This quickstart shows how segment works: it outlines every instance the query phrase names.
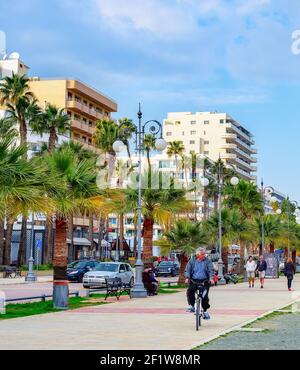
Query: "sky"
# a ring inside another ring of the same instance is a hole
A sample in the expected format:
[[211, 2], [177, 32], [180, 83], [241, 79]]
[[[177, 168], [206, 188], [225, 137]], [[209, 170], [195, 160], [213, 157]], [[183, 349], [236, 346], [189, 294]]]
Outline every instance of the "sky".
[[[44, 77], [75, 77], [93, 86], [118, 102], [119, 110], [114, 118], [127, 117], [135, 119], [140, 101], [145, 119], [163, 120], [169, 112], [226, 111], [253, 133], [258, 151], [258, 180], [263, 177], [266, 185], [270, 185], [300, 202], [300, 173], [299, 169], [300, 147], [300, 53], [295, 53], [295, 41], [292, 37], [294, 31], [300, 30], [300, 0], [85, 0], [0, 0], [0, 29], [6, 33], [8, 52], [18, 51], [26, 64], [30, 66], [30, 75]], [[300, 31], [293, 36], [300, 37]]]

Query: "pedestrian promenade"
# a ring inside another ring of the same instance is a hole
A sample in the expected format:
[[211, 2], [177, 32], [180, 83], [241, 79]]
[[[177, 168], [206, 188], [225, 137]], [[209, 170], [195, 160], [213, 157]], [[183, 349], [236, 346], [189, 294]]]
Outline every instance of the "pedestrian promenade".
[[[292, 293], [287, 291], [285, 277], [274, 280], [267, 280], [265, 289], [260, 289], [258, 283], [254, 289], [249, 289], [247, 283], [215, 287], [211, 289], [211, 312], [212, 320], [204, 322], [199, 332], [196, 332], [194, 315], [185, 312], [186, 307], [185, 290], [175, 294], [163, 294], [159, 296], [142, 299], [131, 299], [123, 296], [118, 303], [114, 298], [110, 299], [111, 304], [101, 306], [82, 308], [77, 310], [8, 320], [0, 321], [0, 349], [93, 349], [97, 350], [120, 349], [142, 349], [146, 350], [159, 349], [190, 349], [205, 342], [251, 321], [273, 310], [287, 306], [294, 301]], [[294, 290], [300, 290], [300, 277], [298, 274], [294, 281]]]

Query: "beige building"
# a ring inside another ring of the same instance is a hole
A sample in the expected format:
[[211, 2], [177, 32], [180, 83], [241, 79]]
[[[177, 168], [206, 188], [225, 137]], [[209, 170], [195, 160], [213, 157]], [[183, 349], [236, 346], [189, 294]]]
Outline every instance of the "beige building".
[[254, 164], [258, 161], [254, 156], [258, 151], [253, 147], [255, 143], [253, 139], [253, 135], [243, 126], [226, 113], [210, 112], [198, 112], [194, 113], [188, 112], [179, 112], [177, 113], [168, 113], [167, 117], [164, 121], [164, 137], [168, 142], [175, 141], [182, 141], [185, 147], [187, 153], [192, 152], [202, 154], [215, 161], [220, 157], [226, 164], [230, 164], [234, 166], [239, 176], [255, 183], [257, 179], [256, 174], [257, 168]]
[[30, 88], [40, 103], [45, 106], [49, 103], [53, 104], [60, 108], [64, 108], [71, 119], [71, 138], [75, 141], [82, 143], [87, 149], [93, 149], [92, 140], [92, 136], [95, 130], [95, 124], [98, 119], [109, 119], [112, 112], [117, 112], [117, 103], [103, 94], [92, 88], [80, 81], [72, 79], [66, 79], [52, 80], [48, 79], [32, 78], [30, 82]]

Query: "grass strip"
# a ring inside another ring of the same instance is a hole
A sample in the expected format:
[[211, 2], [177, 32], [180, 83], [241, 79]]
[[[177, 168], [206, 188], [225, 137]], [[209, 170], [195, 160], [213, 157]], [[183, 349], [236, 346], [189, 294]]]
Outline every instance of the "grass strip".
[[[61, 312], [61, 310], [53, 309], [53, 300], [43, 302], [20, 303], [14, 304], [8, 304], [6, 307], [6, 314], [0, 314], [0, 320], [11, 319], [16, 318], [36, 315], [57, 312]], [[96, 302], [92, 299], [95, 297], [90, 298], [80, 297], [73, 297], [69, 299], [69, 310], [72, 310], [84, 307], [106, 304], [106, 302]]]

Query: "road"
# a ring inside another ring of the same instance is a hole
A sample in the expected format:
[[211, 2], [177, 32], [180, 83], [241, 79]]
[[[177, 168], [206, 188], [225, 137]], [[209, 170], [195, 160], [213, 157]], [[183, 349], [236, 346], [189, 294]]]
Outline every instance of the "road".
[[[0, 285], [0, 291], [4, 292], [6, 296], [6, 299], [11, 299], [15, 298], [24, 297], [39, 296], [44, 294], [47, 295], [52, 295], [52, 282], [48, 281], [50, 282], [25, 283], [5, 285]], [[70, 283], [69, 288], [70, 292], [76, 292], [78, 291], [81, 296], [85, 296], [86, 289], [83, 288], [82, 283]], [[168, 278], [162, 277], [159, 281], [175, 281], [179, 278]], [[51, 278], [49, 276], [49, 281]]]

